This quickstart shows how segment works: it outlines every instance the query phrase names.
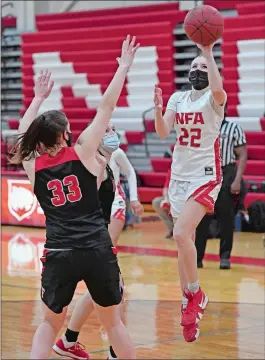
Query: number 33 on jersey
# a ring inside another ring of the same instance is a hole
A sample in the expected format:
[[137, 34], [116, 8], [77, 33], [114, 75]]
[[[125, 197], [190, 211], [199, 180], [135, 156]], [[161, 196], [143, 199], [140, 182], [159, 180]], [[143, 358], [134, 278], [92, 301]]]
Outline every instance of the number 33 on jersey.
[[[56, 179], [52, 180], [47, 183], [47, 188], [52, 191], [53, 196], [51, 199], [52, 204], [55, 206], [60, 206], [64, 205], [67, 201], [74, 202], [79, 201], [82, 197], [82, 195], [77, 176], [73, 175], [69, 175], [69, 176], [64, 177], [62, 181], [58, 179]], [[67, 189], [67, 193], [64, 192], [64, 187], [68, 188]]]

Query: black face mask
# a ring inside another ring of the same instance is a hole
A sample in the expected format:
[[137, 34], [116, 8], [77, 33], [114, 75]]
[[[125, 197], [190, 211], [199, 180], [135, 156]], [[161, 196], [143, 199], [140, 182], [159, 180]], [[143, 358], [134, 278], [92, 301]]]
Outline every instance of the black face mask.
[[189, 74], [189, 80], [195, 90], [201, 90], [207, 87], [208, 87], [209, 83], [208, 78], [208, 73], [197, 69], [198, 70], [192, 71]]
[[67, 139], [66, 141], [68, 147], [72, 146], [72, 133], [71, 132], [67, 132], [68, 137], [68, 141]]

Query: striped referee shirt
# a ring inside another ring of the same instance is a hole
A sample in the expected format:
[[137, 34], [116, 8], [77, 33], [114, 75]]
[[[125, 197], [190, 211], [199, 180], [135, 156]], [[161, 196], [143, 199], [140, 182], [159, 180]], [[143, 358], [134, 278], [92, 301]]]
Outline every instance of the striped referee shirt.
[[223, 120], [220, 131], [220, 142], [222, 162], [222, 166], [226, 166], [230, 164], [234, 164], [236, 161], [236, 155], [234, 149], [242, 146], [246, 145], [246, 139], [245, 134], [241, 126], [236, 123], [224, 120]]

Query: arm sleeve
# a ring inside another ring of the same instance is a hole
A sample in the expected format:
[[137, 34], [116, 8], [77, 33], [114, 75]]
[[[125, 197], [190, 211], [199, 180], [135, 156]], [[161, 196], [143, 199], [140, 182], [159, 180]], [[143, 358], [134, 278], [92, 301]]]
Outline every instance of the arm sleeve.
[[245, 134], [242, 128], [238, 123], [235, 127], [234, 132], [234, 148], [246, 145], [246, 139]]
[[136, 175], [135, 171], [128, 159], [126, 155], [122, 149], [118, 149], [120, 150], [115, 153], [115, 160], [116, 162], [120, 167], [122, 171], [127, 177], [128, 182], [129, 186], [130, 197], [130, 201], [134, 201], [138, 200], [137, 186], [137, 182]]

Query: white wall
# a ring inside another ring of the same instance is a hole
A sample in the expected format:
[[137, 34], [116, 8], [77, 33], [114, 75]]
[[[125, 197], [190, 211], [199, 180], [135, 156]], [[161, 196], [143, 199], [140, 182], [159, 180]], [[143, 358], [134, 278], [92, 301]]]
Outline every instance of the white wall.
[[112, 8], [116, 8], [128, 6], [151, 5], [157, 3], [163, 3], [174, 2], [174, 0], [139, 0], [129, 1], [123, 0], [117, 1], [101, 1], [103, 0], [97, 1], [69, 1], [63, 0], [65, 1], [36, 1], [36, 13], [40, 14], [48, 12], [41, 8], [42, 3], [49, 3], [49, 13], [57, 13], [64, 12], [68, 6], [73, 5], [70, 11], [93, 10], [97, 9]]
[[[69, 11], [69, 6], [71, 11], [93, 10], [97, 9], [126, 7], [144, 5], [150, 5], [158, 3], [178, 2], [175, 0], [124, 0], [109, 1], [105, 0], [91, 1], [80, 1], [67, 0], [57, 1], [53, 0], [45, 1], [39, 0], [37, 1], [27, 0], [26, 3], [34, 3], [35, 11], [36, 14], [54, 13], [59, 13]], [[16, 16], [19, 12], [18, 8], [20, 10], [22, 0], [1, 0], [2, 13], [2, 17], [9, 16], [7, 15]], [[184, 0], [179, 1], [181, 10], [192, 9], [195, 5], [196, 1]], [[197, 1], [197, 6], [204, 1]]]
[[3, 0], [1, 2], [1, 17], [12, 16], [16, 16], [17, 12], [16, 10], [15, 1], [11, 1]]

